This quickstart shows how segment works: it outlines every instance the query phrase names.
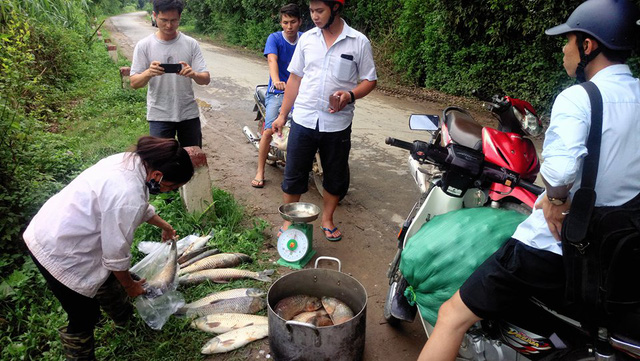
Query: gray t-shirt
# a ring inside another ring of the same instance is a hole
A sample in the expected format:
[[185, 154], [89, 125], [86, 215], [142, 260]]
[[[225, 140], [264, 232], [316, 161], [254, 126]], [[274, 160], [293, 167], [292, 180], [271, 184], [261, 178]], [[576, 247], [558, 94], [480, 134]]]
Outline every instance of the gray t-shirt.
[[[192, 79], [172, 73], [154, 77], [149, 82], [147, 96], [147, 120], [154, 121], [178, 122], [199, 117], [199, 112], [192, 88]], [[176, 63], [183, 61], [190, 65], [195, 72], [207, 72], [206, 64], [197, 41], [190, 37], [180, 32], [175, 39], [168, 41], [159, 40], [156, 35], [152, 34], [141, 40], [135, 46], [131, 68], [131, 75], [139, 74], [148, 69], [152, 61], [158, 61], [162, 63]]]

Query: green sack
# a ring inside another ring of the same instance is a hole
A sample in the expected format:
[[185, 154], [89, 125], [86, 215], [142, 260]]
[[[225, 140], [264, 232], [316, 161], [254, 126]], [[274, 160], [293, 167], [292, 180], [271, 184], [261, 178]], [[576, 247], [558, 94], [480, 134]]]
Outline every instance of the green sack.
[[485, 207], [462, 209], [437, 216], [427, 223], [414, 235], [408, 241], [401, 255], [400, 270], [411, 287], [408, 288], [407, 299], [416, 301], [424, 319], [434, 325], [437, 318], [437, 313], [442, 303], [449, 299], [472, 273], [482, 263], [513, 235], [516, 228], [527, 216], [514, 211]]

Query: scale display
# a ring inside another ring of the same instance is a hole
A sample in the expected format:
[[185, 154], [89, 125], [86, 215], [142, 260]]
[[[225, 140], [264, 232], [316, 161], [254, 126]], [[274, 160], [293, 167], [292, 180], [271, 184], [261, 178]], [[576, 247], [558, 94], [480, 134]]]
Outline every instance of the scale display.
[[298, 229], [293, 229], [289, 228], [283, 232], [278, 239], [277, 244], [277, 249], [280, 256], [287, 262], [295, 262], [304, 258], [309, 248], [309, 240], [305, 234], [305, 233]]

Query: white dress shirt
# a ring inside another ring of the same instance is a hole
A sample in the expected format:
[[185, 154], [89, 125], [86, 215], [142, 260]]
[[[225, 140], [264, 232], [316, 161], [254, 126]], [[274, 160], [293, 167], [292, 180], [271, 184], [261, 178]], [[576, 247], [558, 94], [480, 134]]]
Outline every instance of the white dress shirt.
[[125, 271], [130, 268], [131, 254], [130, 250], [135, 229], [154, 215], [156, 210], [148, 203], [149, 194], [146, 185], [146, 170], [138, 156], [130, 153], [120, 153], [106, 158], [84, 171], [62, 190], [47, 201], [32, 220], [24, 233], [23, 237], [30, 251], [49, 273], [64, 285], [77, 292], [88, 297], [93, 297], [112, 271]]
[[352, 123], [354, 108], [354, 104], [349, 104], [337, 113], [329, 113], [329, 96], [339, 90], [349, 91], [355, 88], [360, 80], [376, 81], [377, 77], [370, 41], [363, 34], [351, 28], [343, 21], [343, 30], [332, 46], [328, 50], [320, 27], [316, 27], [308, 31], [301, 36], [288, 68], [289, 72], [297, 75], [302, 78], [298, 94], [294, 105], [293, 118], [295, 122], [307, 128], [315, 129], [317, 124], [320, 132], [337, 132], [345, 129]]
[[[603, 122], [599, 165], [595, 190], [597, 194], [596, 206], [615, 206], [624, 204], [640, 193], [640, 149], [638, 145], [640, 138], [640, 81], [633, 77], [628, 66], [620, 64], [610, 66], [598, 72], [591, 80], [598, 86], [603, 98]], [[546, 133], [542, 155], [544, 159], [541, 168], [541, 174], [552, 187], [573, 184], [569, 198], [580, 188], [583, 162], [587, 154], [586, 142], [591, 122], [591, 107], [587, 93], [580, 85], [574, 85], [559, 94], [553, 105], [550, 125]], [[562, 254], [561, 244], [554, 239], [548, 227], [541, 208], [533, 212], [517, 229], [513, 237], [532, 247]]]

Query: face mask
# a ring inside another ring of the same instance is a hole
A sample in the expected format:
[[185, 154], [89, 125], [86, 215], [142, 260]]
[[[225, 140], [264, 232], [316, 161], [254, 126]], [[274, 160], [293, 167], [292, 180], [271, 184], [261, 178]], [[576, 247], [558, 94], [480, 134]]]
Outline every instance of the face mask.
[[160, 187], [160, 183], [162, 181], [162, 177], [160, 181], [160, 182], [159, 182], [154, 179], [152, 179], [145, 183], [149, 190], [149, 193], [153, 195], [157, 195], [157, 194], [161, 193]]

